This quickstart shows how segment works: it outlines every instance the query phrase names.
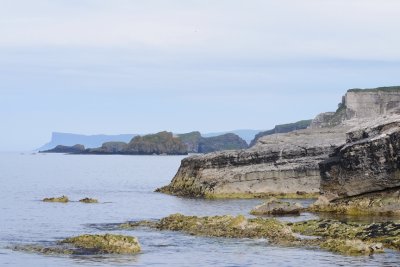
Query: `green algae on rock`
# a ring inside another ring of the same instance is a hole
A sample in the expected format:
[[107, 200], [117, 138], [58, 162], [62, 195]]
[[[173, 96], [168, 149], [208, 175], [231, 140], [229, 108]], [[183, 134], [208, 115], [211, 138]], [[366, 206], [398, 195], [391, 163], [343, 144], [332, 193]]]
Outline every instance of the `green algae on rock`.
[[45, 198], [41, 201], [46, 202], [52, 202], [65, 203], [69, 202], [69, 201], [68, 197], [63, 195], [64, 196], [59, 197]]
[[187, 216], [180, 214], [174, 214], [160, 220], [156, 227], [158, 229], [163, 230], [182, 231], [194, 235], [218, 237], [239, 238], [267, 238], [271, 241], [288, 240], [295, 240], [290, 227], [289, 227], [275, 219], [262, 219], [260, 218], [248, 219], [242, 215], [234, 217], [229, 215], [200, 217], [194, 216]]
[[322, 248], [329, 250], [329, 251], [352, 256], [351, 255], [355, 256], [360, 255], [370, 255], [374, 253], [382, 253], [384, 252], [383, 248], [382, 243], [377, 243], [365, 242], [358, 239], [351, 240], [345, 239], [328, 239], [320, 244]]
[[329, 201], [325, 196], [321, 196], [315, 203], [308, 208], [309, 211], [316, 212], [329, 212], [341, 214], [354, 215], [384, 215], [388, 216], [393, 215], [395, 216], [400, 215], [400, 190], [388, 190], [386, 191], [378, 192], [366, 194], [363, 195]]
[[91, 198], [85, 197], [87, 198], [80, 199], [79, 202], [86, 203], [98, 203], [98, 200], [97, 199]]
[[28, 244], [30, 245], [18, 245], [10, 247], [9, 248], [15, 251], [25, 252], [30, 253], [35, 253], [47, 255], [69, 255], [78, 254], [77, 251], [76, 251], [71, 248], [62, 247], [60, 246], [48, 247], [40, 245]]
[[[355, 256], [360, 255], [369, 255], [375, 253], [383, 252], [383, 247], [394, 248], [400, 249], [400, 224], [388, 223], [366, 225], [349, 223], [342, 223], [338, 221], [328, 220], [316, 220], [293, 223], [285, 223], [272, 218], [247, 218], [243, 215], [235, 216], [228, 215], [199, 217], [195, 216], [187, 216], [180, 214], [174, 214], [157, 221], [144, 221], [124, 223], [119, 226], [125, 229], [140, 227], [148, 227], [161, 230], [180, 231], [191, 235], [202, 236], [232, 238], [266, 238], [270, 243], [287, 246], [298, 246], [319, 248], [342, 254]], [[317, 238], [308, 238], [311, 236], [317, 236]]]
[[95, 254], [130, 254], [140, 252], [141, 248], [139, 243], [136, 237], [110, 234], [100, 235], [91, 235], [88, 234], [79, 236], [65, 239], [59, 242], [62, 244], [70, 244], [77, 248], [89, 251]]
[[298, 203], [294, 203], [278, 201], [276, 198], [271, 198], [266, 201], [266, 202], [262, 204], [257, 206], [250, 211], [250, 214], [255, 215], [283, 215], [287, 214], [300, 215], [300, 213], [303, 209], [302, 205]]

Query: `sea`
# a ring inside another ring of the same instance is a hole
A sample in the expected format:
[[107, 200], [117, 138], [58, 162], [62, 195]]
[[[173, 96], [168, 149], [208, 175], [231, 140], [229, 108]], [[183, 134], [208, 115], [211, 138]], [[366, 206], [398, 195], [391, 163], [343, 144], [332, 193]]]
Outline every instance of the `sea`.
[[[168, 184], [178, 169], [183, 156], [130, 156], [108, 155], [78, 155], [23, 153], [0, 153], [0, 266], [24, 266], [33, 267], [56, 266], [247, 266], [269, 266], [273, 267], [298, 266], [400, 266], [400, 252], [386, 249], [386, 253], [369, 256], [349, 257], [317, 249], [290, 247], [282, 247], [270, 244], [264, 239], [238, 239], [199, 237], [177, 232], [140, 228], [132, 230], [119, 230], [111, 225], [128, 221], [149, 220], [156, 220], [175, 213], [203, 216], [210, 215], [242, 214], [250, 217], [249, 212], [253, 207], [261, 203], [261, 199], [229, 200], [212, 200], [181, 198], [154, 192], [156, 188]], [[113, 233], [136, 236], [142, 245], [142, 252], [135, 255], [99, 255], [71, 256], [43, 255], [12, 250], [14, 246], [31, 244], [48, 245], [65, 238], [88, 233], [93, 234]], [[67, 195], [72, 202], [66, 203], [47, 203], [40, 201], [46, 197], [51, 197]], [[282, 217], [277, 219], [288, 221], [315, 219], [317, 215], [305, 213], [297, 217]], [[99, 204], [85, 204], [77, 201], [85, 197], [98, 198]], [[302, 200], [303, 205], [309, 205], [313, 200]]]

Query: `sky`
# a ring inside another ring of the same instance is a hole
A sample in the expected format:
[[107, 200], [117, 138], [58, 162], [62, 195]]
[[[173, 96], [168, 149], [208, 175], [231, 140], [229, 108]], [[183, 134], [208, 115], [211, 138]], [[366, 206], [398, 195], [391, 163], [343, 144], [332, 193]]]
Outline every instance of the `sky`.
[[179, 0], [0, 0], [0, 151], [15, 151], [34, 149], [49, 141], [52, 131], [87, 134], [149, 133], [166, 130], [178, 133], [193, 131], [212, 132], [240, 129], [268, 129], [278, 124], [313, 118], [320, 112], [334, 111], [347, 89], [400, 85], [400, 0]]

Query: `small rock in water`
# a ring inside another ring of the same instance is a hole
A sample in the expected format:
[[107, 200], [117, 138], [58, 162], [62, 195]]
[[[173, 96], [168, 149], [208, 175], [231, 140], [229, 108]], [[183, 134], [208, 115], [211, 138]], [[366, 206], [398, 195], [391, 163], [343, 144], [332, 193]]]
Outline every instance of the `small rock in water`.
[[64, 196], [59, 197], [45, 198], [41, 201], [46, 202], [54, 202], [65, 203], [69, 202], [69, 201], [68, 197], [63, 195]]
[[98, 203], [98, 200], [93, 198], [86, 198], [88, 197], [81, 199], [80, 198], [79, 202], [86, 203]]
[[271, 198], [264, 203], [258, 206], [251, 210], [250, 214], [255, 215], [281, 215], [290, 214], [299, 215], [301, 210], [304, 209], [302, 205], [298, 203], [282, 202], [274, 198]]

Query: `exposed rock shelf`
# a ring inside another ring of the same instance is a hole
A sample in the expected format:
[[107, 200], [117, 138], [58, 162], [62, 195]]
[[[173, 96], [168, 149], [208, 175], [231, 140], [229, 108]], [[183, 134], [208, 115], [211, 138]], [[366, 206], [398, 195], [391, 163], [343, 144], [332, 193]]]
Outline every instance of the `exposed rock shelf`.
[[319, 162], [327, 157], [337, 147], [345, 143], [346, 126], [332, 129], [303, 130], [290, 133], [266, 136], [260, 139], [256, 146], [248, 150], [220, 152], [199, 156], [194, 156], [183, 159], [180, 167], [170, 185], [157, 190], [163, 192], [178, 195], [196, 197], [213, 197], [238, 196], [253, 194], [297, 194], [318, 193], [320, 184]]

